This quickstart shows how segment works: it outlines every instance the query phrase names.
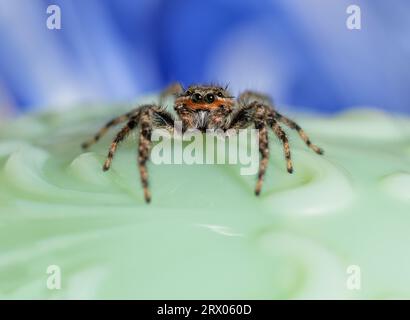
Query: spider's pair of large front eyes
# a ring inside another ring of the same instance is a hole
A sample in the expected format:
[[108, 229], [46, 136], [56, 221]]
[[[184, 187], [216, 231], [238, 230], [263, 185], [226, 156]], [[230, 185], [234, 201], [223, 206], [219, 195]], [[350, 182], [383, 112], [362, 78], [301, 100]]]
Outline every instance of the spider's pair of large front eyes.
[[215, 95], [211, 93], [206, 94], [205, 97], [202, 97], [202, 95], [198, 93], [193, 93], [191, 97], [191, 100], [195, 103], [199, 102], [203, 100], [207, 103], [213, 103], [215, 100]]

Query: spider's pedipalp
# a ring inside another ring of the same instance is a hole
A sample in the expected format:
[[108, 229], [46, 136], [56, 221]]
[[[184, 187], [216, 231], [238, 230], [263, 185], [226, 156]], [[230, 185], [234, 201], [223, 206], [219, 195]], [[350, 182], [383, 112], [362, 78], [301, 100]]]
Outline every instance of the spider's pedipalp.
[[175, 120], [173, 116], [163, 108], [161, 107], [156, 107], [158, 108], [153, 108], [152, 119], [152, 126], [160, 128], [164, 128], [169, 131], [173, 131], [174, 125]]
[[274, 118], [288, 126], [288, 127], [297, 131], [300, 137], [305, 143], [306, 145], [318, 154], [322, 154], [325, 152], [321, 148], [317, 146], [312, 143], [311, 142], [309, 138], [304, 131], [297, 123], [275, 111], [274, 112]]

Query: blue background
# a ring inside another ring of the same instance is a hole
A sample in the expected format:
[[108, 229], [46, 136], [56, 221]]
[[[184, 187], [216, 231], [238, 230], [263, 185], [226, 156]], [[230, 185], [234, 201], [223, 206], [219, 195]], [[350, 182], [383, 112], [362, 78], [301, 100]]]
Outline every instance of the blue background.
[[[277, 103], [289, 105], [305, 110], [329, 113], [356, 106], [374, 106], [388, 111], [410, 113], [410, 1], [406, 0], [265, 0], [255, 1], [233, 0], [220, 1], [174, 0], [53, 0], [0, 0], [0, 114], [17, 113], [46, 106], [62, 108], [76, 103], [129, 101], [139, 95], [161, 89], [170, 82], [178, 80], [185, 84], [205, 82], [229, 83], [235, 96], [241, 89], [252, 88], [267, 92], [272, 95]], [[346, 26], [346, 9], [352, 3], [361, 7], [362, 30], [349, 30]], [[62, 30], [48, 30], [46, 7], [51, 4], [60, 5], [62, 15]]]

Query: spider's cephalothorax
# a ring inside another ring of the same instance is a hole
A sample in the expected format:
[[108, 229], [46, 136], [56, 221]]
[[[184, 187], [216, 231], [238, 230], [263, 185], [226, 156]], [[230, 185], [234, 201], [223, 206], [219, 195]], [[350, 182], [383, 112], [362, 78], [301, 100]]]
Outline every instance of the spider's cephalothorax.
[[163, 100], [169, 96], [175, 96], [174, 108], [177, 117], [182, 123], [182, 130], [197, 129], [204, 132], [208, 129], [219, 129], [225, 131], [231, 129], [241, 129], [253, 125], [259, 132], [259, 150], [261, 157], [259, 167], [258, 178], [255, 189], [255, 194], [259, 196], [269, 157], [268, 130], [272, 129], [274, 133], [282, 143], [289, 173], [293, 172], [289, 145], [287, 136], [279, 124], [280, 122], [297, 131], [302, 140], [319, 155], [323, 153], [322, 149], [313, 144], [298, 124], [277, 112], [274, 108], [272, 100], [268, 96], [252, 91], [245, 91], [236, 99], [230, 95], [226, 87], [198, 85], [193, 85], [184, 90], [180, 84], [172, 84], [161, 95], [159, 104], [142, 105], [125, 114], [111, 120], [90, 140], [82, 144], [82, 148], [87, 148], [96, 142], [113, 126], [123, 122], [128, 122], [117, 134], [110, 147], [107, 158], [103, 166], [104, 171], [109, 169], [118, 144], [134, 129], [139, 128], [138, 165], [146, 202], [150, 201], [151, 197], [148, 186], [148, 175], [146, 164], [149, 157], [152, 130], [156, 128], [164, 128], [170, 131], [174, 129], [174, 116], [162, 107]]
[[224, 88], [213, 86], [190, 86], [187, 90], [183, 90], [176, 98], [174, 108], [183, 125], [183, 128], [194, 128], [204, 132], [208, 129], [223, 129], [227, 126], [228, 116], [232, 113], [235, 101], [233, 97], [227, 92], [226, 88]]

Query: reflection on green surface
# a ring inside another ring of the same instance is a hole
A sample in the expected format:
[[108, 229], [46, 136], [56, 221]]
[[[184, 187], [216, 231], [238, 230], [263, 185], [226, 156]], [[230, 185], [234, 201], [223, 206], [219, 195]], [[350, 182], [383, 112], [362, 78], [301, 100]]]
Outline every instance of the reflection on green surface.
[[[294, 117], [326, 152], [324, 157], [317, 156], [302, 144], [295, 133], [289, 131], [293, 154], [295, 171], [292, 176], [286, 173], [281, 146], [271, 135], [272, 154], [262, 196], [256, 199], [253, 192], [255, 176], [240, 176], [239, 166], [221, 165], [149, 165], [153, 202], [148, 206], [143, 201], [136, 164], [136, 137], [132, 137], [120, 147], [110, 171], [104, 174], [101, 168], [108, 146], [110, 135], [85, 154], [79, 149], [80, 143], [110, 117], [123, 111], [124, 105], [101, 109], [81, 109], [75, 111], [28, 116], [0, 126], [0, 297], [9, 299], [20, 298], [232, 298], [410, 298], [410, 187], [409, 120], [395, 118], [369, 110], [353, 112], [328, 119], [298, 115]], [[50, 290], [46, 288], [47, 270], [48, 265], [60, 266], [62, 274], [62, 290]], [[346, 286], [348, 265], [359, 265], [361, 272], [361, 290], [349, 290]]]

